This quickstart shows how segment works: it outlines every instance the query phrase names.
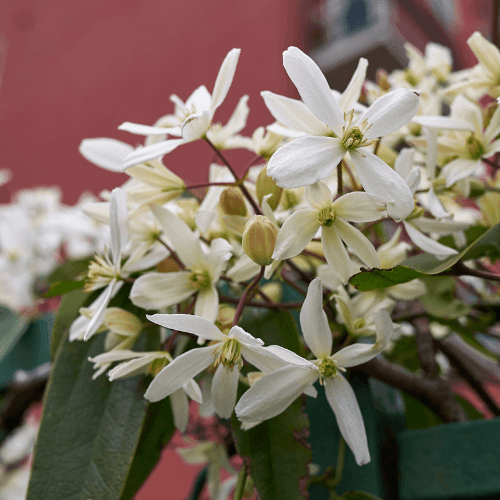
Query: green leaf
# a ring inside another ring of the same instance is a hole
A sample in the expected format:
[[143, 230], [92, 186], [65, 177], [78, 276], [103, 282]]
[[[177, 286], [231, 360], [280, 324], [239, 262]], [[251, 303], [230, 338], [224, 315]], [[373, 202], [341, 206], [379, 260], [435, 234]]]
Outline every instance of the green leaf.
[[51, 284], [59, 282], [71, 281], [87, 272], [90, 259], [85, 257], [84, 259], [74, 260], [70, 260], [63, 264], [53, 271], [51, 275], [47, 277], [47, 281]]
[[27, 329], [30, 323], [23, 317], [6, 307], [0, 305], [0, 362], [6, 357]]
[[456, 284], [456, 279], [451, 276], [441, 276], [437, 277], [431, 276], [426, 276], [423, 280], [426, 286], [427, 293], [419, 299], [422, 305], [427, 312], [434, 317], [455, 318], [468, 314], [471, 309], [468, 305], [456, 298], [455, 294]]
[[85, 286], [84, 280], [78, 280], [76, 281], [60, 281], [52, 283], [49, 289], [43, 296], [43, 298], [50, 298], [60, 296], [68, 293], [74, 290], [82, 288]]
[[68, 293], [63, 297], [57, 314], [55, 318], [52, 330], [50, 348], [51, 359], [55, 358], [60, 341], [67, 334], [72, 323], [79, 315], [79, 310], [94, 297], [80, 289], [79, 288]]
[[462, 251], [455, 255], [453, 255], [444, 260], [439, 260], [435, 257], [429, 254], [422, 254], [408, 258], [404, 263], [404, 265], [426, 274], [437, 274], [449, 268], [461, 260], [476, 259], [482, 257], [489, 257], [493, 259], [500, 257], [500, 224], [497, 224], [485, 232]]
[[465, 412], [467, 416], [468, 420], [480, 420], [484, 419], [483, 414], [478, 410], [468, 401], [459, 395], [455, 394], [455, 398], [460, 405], [461, 405]]
[[144, 376], [109, 383], [105, 376], [92, 381], [93, 368], [88, 358], [103, 352], [103, 335], [97, 335], [88, 342], [75, 341], [71, 343], [66, 339], [59, 348], [45, 396], [41, 425], [37, 442], [27, 500], [45, 500], [51, 498], [63, 498], [67, 500], [107, 500], [120, 498], [135, 452], [146, 415], [148, 404], [144, 397]]
[[306, 437], [309, 427], [309, 422], [308, 418], [301, 408], [301, 402], [298, 398], [290, 407], [278, 416], [263, 422], [248, 431], [241, 430], [235, 416], [232, 421], [236, 447], [242, 457], [249, 460], [249, 471], [260, 496], [261, 500], [296, 500], [303, 499], [306, 493], [308, 472], [307, 464], [312, 460], [312, 453], [306, 443]]
[[405, 266], [397, 266], [390, 269], [379, 269], [363, 270], [350, 278], [349, 283], [355, 287], [360, 291], [368, 291], [390, 287], [399, 284], [406, 283], [415, 279], [426, 275]]
[[423, 429], [439, 425], [445, 423], [433, 411], [413, 397], [402, 391], [406, 410], [406, 429]]

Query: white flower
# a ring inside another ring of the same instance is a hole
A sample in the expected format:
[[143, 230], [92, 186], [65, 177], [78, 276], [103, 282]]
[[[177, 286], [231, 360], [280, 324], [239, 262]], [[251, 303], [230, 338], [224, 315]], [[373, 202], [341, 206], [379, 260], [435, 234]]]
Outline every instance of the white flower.
[[151, 383], [144, 396], [152, 402], [160, 400], [174, 392], [184, 385], [186, 381], [194, 377], [213, 363], [217, 368], [214, 375], [211, 392], [214, 406], [217, 413], [221, 418], [230, 418], [236, 401], [239, 372], [242, 365], [242, 357], [259, 368], [269, 371], [274, 367], [272, 354], [262, 349], [263, 341], [255, 338], [238, 326], [233, 326], [227, 335], [205, 318], [182, 314], [158, 314], [146, 317], [151, 321], [164, 327], [194, 334], [202, 339], [213, 341], [210, 346], [193, 349], [177, 357], [158, 374]]
[[[225, 58], [219, 71], [214, 87], [212, 96], [204, 86], [198, 88], [184, 104], [177, 96], [171, 96], [176, 105], [176, 119], [165, 122], [167, 128], [160, 126], [152, 127], [126, 122], [121, 125], [119, 129], [142, 135], [161, 135], [167, 133], [183, 137], [179, 139], [174, 139], [161, 141], [136, 150], [128, 155], [125, 161], [124, 168], [157, 158], [169, 153], [182, 144], [200, 139], [206, 135], [212, 124], [213, 116], [216, 110], [223, 102], [232, 83], [241, 49], [232, 49]], [[235, 131], [242, 123], [228, 124], [230, 131]], [[234, 121], [240, 122], [242, 109], [239, 109]]]
[[266, 349], [287, 360], [289, 364], [258, 380], [243, 396], [238, 403], [235, 410], [239, 419], [243, 421], [260, 421], [269, 419], [281, 413], [306, 389], [318, 379], [325, 387], [327, 399], [336, 417], [342, 435], [354, 455], [358, 465], [367, 464], [370, 459], [363, 419], [354, 393], [350, 385], [340, 372], [347, 368], [367, 362], [381, 352], [390, 340], [393, 332], [392, 323], [388, 312], [383, 309], [374, 314], [377, 336], [375, 344], [356, 344], [346, 347], [331, 356], [332, 337], [326, 316], [322, 308], [322, 287], [320, 278], [311, 281], [300, 315], [300, 321], [305, 341], [317, 359], [310, 362], [279, 346], [271, 346]]
[[326, 260], [338, 277], [346, 284], [353, 272], [351, 262], [344, 243], [370, 268], [379, 267], [380, 262], [374, 247], [364, 235], [345, 221], [358, 222], [366, 222], [373, 221], [385, 216], [385, 205], [374, 197], [362, 192], [355, 192], [346, 194], [333, 202], [333, 196], [330, 190], [323, 182], [318, 182], [305, 188], [306, 199], [311, 208], [296, 211], [284, 223], [278, 234], [273, 259], [282, 260], [293, 257], [302, 252], [321, 226], [321, 241]]
[[[282, 115], [290, 116], [295, 112], [303, 122], [310, 122], [311, 113], [315, 116], [314, 131], [305, 129], [306, 133], [314, 133], [314, 136], [300, 137], [278, 149], [269, 162], [268, 173], [276, 181], [279, 186], [289, 188], [310, 185], [328, 176], [348, 152], [354, 164], [359, 178], [365, 190], [386, 200], [388, 204], [388, 215], [398, 220], [405, 218], [414, 208], [413, 198], [407, 184], [384, 162], [366, 148], [376, 139], [396, 130], [412, 119], [418, 109], [419, 99], [417, 94], [409, 90], [399, 89], [380, 98], [368, 109], [358, 117], [354, 117], [354, 104], [358, 96], [356, 92], [347, 95], [342, 108], [332, 93], [324, 76], [318, 66], [306, 55], [295, 47], [290, 47], [283, 55], [285, 69], [297, 88], [305, 105], [291, 108], [286, 101], [276, 102], [275, 108], [281, 106], [284, 110], [277, 119], [283, 121]], [[317, 128], [318, 119], [322, 124], [322, 134]]]

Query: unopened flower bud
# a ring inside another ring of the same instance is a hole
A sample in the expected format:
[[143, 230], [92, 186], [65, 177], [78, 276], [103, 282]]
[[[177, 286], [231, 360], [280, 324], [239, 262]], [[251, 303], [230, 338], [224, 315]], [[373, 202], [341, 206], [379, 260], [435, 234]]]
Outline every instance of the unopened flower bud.
[[267, 175], [267, 166], [260, 171], [256, 183], [256, 191], [259, 203], [262, 204], [262, 201], [265, 195], [271, 194], [267, 201], [271, 209], [274, 211], [278, 205], [284, 188], [279, 187], [273, 179]]
[[247, 215], [247, 209], [245, 204], [245, 200], [242, 193], [240, 189], [233, 187], [228, 187], [221, 194], [219, 203], [224, 213], [228, 215], [245, 216]]
[[256, 215], [246, 223], [243, 235], [242, 245], [245, 252], [252, 260], [261, 266], [266, 266], [272, 264], [272, 255], [274, 251], [278, 230], [276, 226], [265, 216]]
[[382, 91], [386, 92], [390, 91], [391, 85], [388, 78], [388, 72], [383, 69], [378, 69], [376, 73], [376, 82]]
[[224, 334], [228, 334], [228, 333], [232, 326], [236, 311], [236, 308], [226, 304], [220, 304], [217, 317], [215, 324]]
[[107, 326], [109, 330], [116, 334], [124, 336], [137, 336], [142, 330], [143, 326], [141, 320], [135, 315], [123, 309], [116, 307], [111, 307], [106, 309], [104, 320], [105, 325]]

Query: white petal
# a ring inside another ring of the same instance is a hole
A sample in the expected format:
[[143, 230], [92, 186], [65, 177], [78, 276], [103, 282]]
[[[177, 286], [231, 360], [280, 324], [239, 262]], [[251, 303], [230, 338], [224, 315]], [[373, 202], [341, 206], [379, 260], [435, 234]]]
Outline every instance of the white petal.
[[259, 337], [257, 339], [237, 325], [232, 327], [228, 334], [229, 337], [234, 339], [241, 343], [249, 346], [258, 347], [263, 345], [264, 343]]
[[364, 192], [352, 192], [344, 195], [337, 199], [333, 204], [336, 217], [352, 222], [368, 222], [377, 220], [386, 216], [386, 205], [381, 200]]
[[221, 105], [225, 98], [231, 85], [236, 69], [241, 49], [232, 49], [226, 56], [222, 64], [217, 77], [212, 94], [211, 109], [213, 113], [216, 109]]
[[225, 133], [230, 135], [234, 135], [240, 132], [246, 125], [248, 115], [250, 110], [247, 103], [249, 98], [249, 95], [243, 95], [240, 99], [233, 113], [224, 128]]
[[121, 172], [124, 167], [124, 161], [127, 156], [134, 151], [134, 148], [128, 144], [111, 138], [97, 138], [93, 139], [84, 139], [79, 146], [79, 151], [85, 159], [98, 166], [107, 170], [117, 172]]
[[135, 134], [142, 135], [164, 135], [169, 132], [169, 128], [164, 127], [160, 127], [150, 126], [128, 122], [123, 122], [117, 129], [122, 130]]
[[210, 127], [212, 119], [212, 115], [210, 111], [206, 110], [193, 114], [187, 117], [183, 123], [181, 129], [181, 133], [183, 138], [185, 142], [191, 142], [200, 139], [205, 136], [206, 133]]
[[500, 133], [500, 106], [497, 106], [493, 115], [490, 120], [490, 121], [485, 131], [483, 138], [485, 143], [488, 144], [494, 140]]
[[472, 126], [472, 128], [478, 138], [482, 137], [483, 129], [483, 118], [481, 108], [462, 95], [458, 95], [450, 105], [452, 118], [463, 120], [469, 122]]
[[325, 391], [327, 399], [336, 417], [340, 431], [344, 439], [353, 453], [357, 464], [361, 466], [370, 462], [370, 455], [368, 447], [367, 438], [362, 415], [353, 390], [345, 378], [339, 372], [336, 377], [332, 379], [326, 379], [325, 384]]
[[409, 237], [416, 246], [421, 249], [425, 252], [429, 253], [435, 256], [439, 259], [445, 259], [451, 255], [455, 255], [459, 252], [451, 248], [441, 244], [434, 240], [428, 237], [423, 234], [411, 224], [404, 222], [404, 225]]
[[189, 417], [189, 405], [188, 398], [186, 394], [182, 389], [179, 389], [170, 395], [170, 400], [171, 406], [174, 422], [175, 427], [181, 431], [182, 433], [186, 431], [188, 423]]
[[305, 367], [311, 369], [316, 369], [316, 366], [312, 363], [306, 360], [292, 351], [283, 347], [276, 345], [272, 345], [270, 346], [262, 348], [278, 357], [284, 361], [288, 364], [293, 364], [298, 366]]
[[213, 362], [213, 354], [218, 345], [216, 344], [211, 346], [193, 349], [176, 358], [164, 368], [160, 372], [153, 380], [149, 386], [144, 396], [147, 399], [152, 402], [158, 401], [168, 396], [177, 390], [183, 387], [184, 384], [206, 368]]
[[218, 292], [215, 286], [211, 285], [207, 290], [203, 290], [198, 292], [195, 303], [194, 314], [201, 317], [205, 318], [209, 321], [214, 322], [217, 318], [219, 302]]
[[110, 203], [110, 219], [111, 247], [113, 263], [119, 269], [121, 256], [123, 250], [128, 241], [128, 216], [126, 196], [124, 191], [120, 188], [115, 188], [112, 192]]
[[399, 221], [407, 217], [414, 210], [414, 203], [413, 196], [407, 184], [395, 171], [382, 160], [368, 151], [366, 148], [361, 148], [357, 151], [350, 151], [350, 155], [355, 167], [359, 178], [366, 192], [373, 194], [382, 198], [388, 202], [388, 215], [397, 221]]
[[215, 373], [212, 382], [211, 394], [215, 410], [219, 417], [227, 419], [231, 417], [236, 402], [238, 382], [239, 370], [235, 368], [230, 370], [220, 364]]
[[283, 260], [298, 255], [304, 249], [314, 236], [320, 226], [317, 217], [317, 210], [303, 209], [292, 214], [285, 222], [279, 232], [276, 240], [275, 249], [272, 258], [278, 260]]
[[323, 226], [321, 237], [322, 246], [326, 260], [331, 267], [336, 276], [341, 280], [343, 284], [347, 283], [352, 274], [352, 265], [348, 254], [334, 226], [329, 227]]
[[203, 403], [203, 399], [201, 390], [199, 386], [194, 380], [193, 378], [183, 385], [183, 389], [188, 396], [193, 400], [201, 404]]
[[476, 31], [467, 41], [467, 43], [478, 59], [492, 75], [498, 75], [498, 70], [500, 63], [500, 51], [495, 45], [484, 38], [481, 33]]
[[148, 310], [153, 309], [158, 309], [179, 303], [189, 297], [196, 292], [189, 278], [190, 272], [160, 273], [153, 272], [142, 275], [133, 284], [130, 294], [130, 298], [133, 304]]
[[474, 174], [478, 168], [481, 164], [481, 160], [471, 160], [463, 158], [458, 158], [453, 160], [444, 167], [442, 173], [446, 178], [446, 186], [448, 187], [452, 186], [456, 182], [466, 178]]
[[223, 271], [227, 266], [227, 262], [232, 256], [233, 247], [228, 241], [223, 238], [215, 238], [211, 243], [209, 252], [206, 258], [206, 268], [209, 272], [212, 279], [212, 283], [215, 283], [219, 278]]
[[321, 181], [315, 183], [310, 185], [305, 188], [304, 193], [307, 203], [313, 208], [317, 210], [321, 210], [332, 205], [333, 197], [332, 193], [326, 184]]
[[315, 278], [309, 285], [306, 297], [300, 312], [300, 322], [305, 342], [318, 359], [326, 357], [331, 354], [332, 344], [332, 335], [326, 315], [323, 309], [323, 304], [322, 283], [320, 278]]
[[289, 365], [290, 363], [279, 357], [267, 348], [262, 347], [250, 347], [242, 343], [241, 348], [241, 354], [244, 359], [263, 373], [267, 374]]
[[335, 168], [345, 155], [345, 150], [340, 144], [340, 139], [328, 137], [302, 137], [294, 140], [278, 149], [270, 159], [267, 169], [268, 175], [272, 177], [280, 187], [289, 188], [301, 187], [312, 184], [327, 177]]
[[[182, 110], [193, 109], [197, 112], [210, 109], [212, 98], [207, 88], [203, 84], [191, 94], [184, 105], [182, 105], [182, 101], [179, 100], [178, 105]], [[178, 98], [174, 94], [169, 98], [175, 102]]]
[[383, 96], [378, 99], [372, 104], [368, 110], [359, 117], [358, 123], [361, 123], [365, 118], [369, 124], [373, 124], [365, 136], [369, 139], [374, 139], [378, 137], [382, 137], [397, 130], [411, 120], [417, 112], [419, 105], [419, 97], [415, 92], [405, 89], [398, 89]]
[[129, 154], [127, 156], [124, 160], [123, 169], [157, 158], [163, 157], [164, 155], [169, 153], [185, 142], [184, 139], [173, 139], [169, 140], [163, 141], [142, 148], [138, 148]]
[[357, 229], [342, 219], [338, 218], [334, 221], [334, 226], [341, 239], [345, 242], [350, 250], [355, 254], [370, 268], [380, 268], [380, 262], [378, 254], [370, 241]]
[[439, 218], [446, 218], [452, 216], [446, 210], [435, 193], [433, 187], [429, 188], [427, 199], [429, 210], [434, 217]]
[[363, 84], [366, 78], [366, 70], [369, 62], [364, 58], [360, 58], [358, 64], [357, 68], [346, 89], [339, 98], [339, 105], [343, 112], [347, 112], [354, 108], [360, 96]]
[[262, 421], [274, 417], [282, 412], [307, 388], [317, 380], [319, 372], [316, 370], [294, 366], [289, 366], [280, 369], [260, 379], [243, 395], [236, 406], [235, 410], [238, 417], [241, 421]]
[[435, 179], [436, 175], [437, 156], [438, 150], [438, 146], [437, 142], [438, 136], [438, 132], [435, 130], [425, 127], [424, 126], [423, 131], [427, 145], [426, 164], [427, 171], [429, 178], [431, 182]]
[[177, 330], [190, 333], [207, 340], [224, 340], [226, 337], [213, 323], [203, 317], [195, 315], [181, 314], [157, 314], [146, 316], [149, 321], [173, 330]]
[[426, 116], [420, 115], [414, 117], [412, 121], [423, 126], [428, 128], [448, 130], [455, 130], [474, 131], [474, 126], [470, 122], [463, 119], [448, 117], [450, 116]]
[[[110, 381], [125, 377], [129, 377], [134, 376], [140, 373], [144, 373], [149, 365], [157, 356], [153, 354], [149, 356], [144, 356], [138, 357], [129, 361], [121, 363], [108, 372], [108, 376]], [[137, 353], [138, 355], [143, 354], [141, 353]]]
[[295, 85], [304, 103], [306, 104], [316, 117], [328, 125], [338, 136], [342, 136], [343, 114], [332, 93], [325, 77], [315, 62], [308, 56], [299, 49], [295, 47], [289, 47], [283, 54], [283, 64], [290, 78]]
[[413, 281], [392, 286], [388, 290], [389, 295], [393, 298], [398, 301], [409, 301], [414, 300], [424, 295], [427, 290], [425, 285], [421, 280], [415, 279]]
[[260, 92], [267, 107], [275, 119], [282, 125], [295, 131], [314, 136], [323, 136], [328, 134], [329, 130], [326, 124], [317, 118], [303, 102], [278, 95], [268, 91]]

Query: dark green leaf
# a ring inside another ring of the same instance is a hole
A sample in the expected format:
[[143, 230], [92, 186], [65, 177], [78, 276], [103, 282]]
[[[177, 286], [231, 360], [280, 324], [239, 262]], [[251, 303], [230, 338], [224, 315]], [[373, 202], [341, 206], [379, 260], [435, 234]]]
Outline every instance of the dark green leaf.
[[472, 243], [459, 253], [451, 256], [444, 260], [439, 260], [435, 257], [429, 254], [422, 254], [408, 258], [404, 263], [404, 265], [426, 274], [437, 274], [449, 268], [455, 264], [460, 260], [464, 260], [475, 259], [488, 256], [494, 258], [499, 257], [500, 247], [500, 224], [497, 224], [484, 233]]
[[68, 293], [74, 290], [79, 289], [84, 287], [85, 283], [82, 279], [77, 281], [60, 281], [52, 283], [49, 289], [43, 296], [44, 298], [48, 298], [60, 296]]
[[309, 426], [308, 418], [302, 410], [299, 398], [289, 408], [279, 415], [262, 423], [246, 432], [240, 429], [237, 419], [233, 417], [233, 432], [238, 452], [242, 457], [249, 460], [249, 471], [259, 494], [262, 500], [296, 500], [303, 499], [306, 493], [308, 472], [307, 464], [312, 460], [312, 454], [306, 443], [306, 437]]
[[6, 357], [29, 326], [29, 322], [23, 317], [4, 306], [0, 306], [0, 362]]
[[88, 342], [75, 341], [71, 343], [66, 340], [59, 348], [45, 397], [41, 426], [35, 453], [27, 500], [42, 500], [60, 498], [67, 500], [108, 500], [120, 498], [135, 452], [145, 418], [148, 404], [144, 397], [144, 376], [110, 383], [105, 376], [92, 381], [93, 368], [88, 358], [103, 352], [103, 335], [97, 335]]
[[426, 406], [419, 402], [418, 400], [404, 392], [402, 392], [406, 409], [406, 429], [421, 429], [436, 426], [441, 424], [444, 422], [435, 413]]
[[368, 291], [390, 287], [399, 284], [406, 283], [415, 279], [426, 275], [404, 266], [399, 266], [389, 269], [378, 269], [364, 270], [350, 278], [349, 283], [355, 287], [360, 291]]
[[84, 259], [74, 260], [70, 260], [65, 263], [61, 266], [54, 270], [51, 275], [46, 280], [51, 284], [58, 282], [71, 281], [87, 272], [88, 267], [90, 259], [85, 257]]
[[467, 416], [468, 420], [475, 420], [484, 419], [484, 417], [482, 413], [478, 410], [468, 401], [460, 396], [459, 396], [455, 394], [455, 398], [462, 407], [464, 410]]

